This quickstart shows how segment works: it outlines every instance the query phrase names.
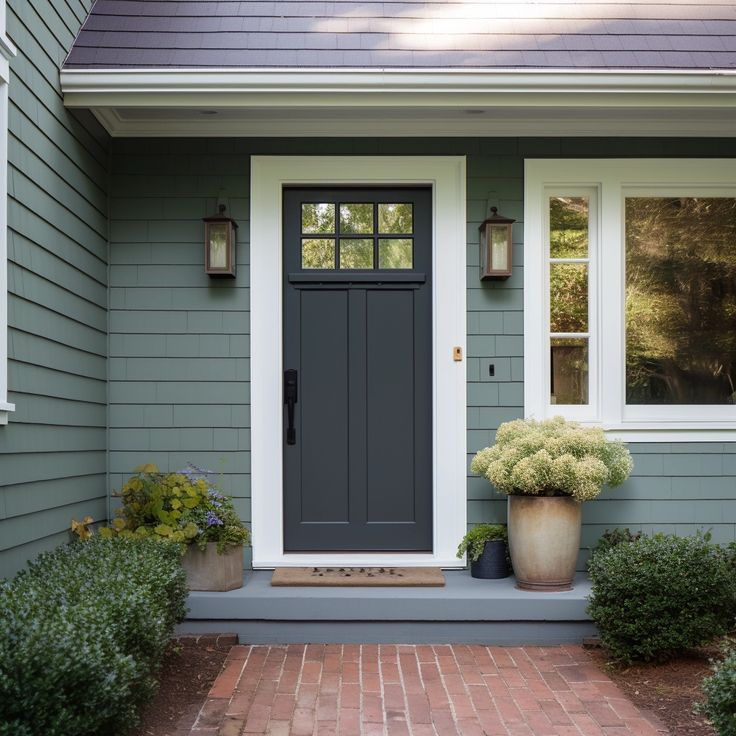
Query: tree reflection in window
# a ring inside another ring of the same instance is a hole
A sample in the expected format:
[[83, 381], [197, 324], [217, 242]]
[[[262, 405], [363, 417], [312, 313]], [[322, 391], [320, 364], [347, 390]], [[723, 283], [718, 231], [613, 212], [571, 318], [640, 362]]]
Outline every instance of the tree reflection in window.
[[626, 273], [626, 391], [628, 404], [733, 404], [736, 397], [736, 198], [694, 197], [627, 197], [625, 201]]

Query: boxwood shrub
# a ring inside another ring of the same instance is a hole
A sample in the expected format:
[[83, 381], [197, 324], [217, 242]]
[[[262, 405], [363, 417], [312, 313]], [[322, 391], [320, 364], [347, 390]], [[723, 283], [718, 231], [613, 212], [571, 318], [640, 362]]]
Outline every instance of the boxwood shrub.
[[94, 538], [87, 542], [77, 542], [42, 555], [12, 580], [0, 584], [0, 735], [5, 736], [95, 736], [123, 734], [136, 723], [139, 708], [154, 692], [154, 676], [174, 626], [185, 614], [186, 586], [178, 545], [150, 540]]
[[723, 661], [715, 665], [713, 674], [703, 681], [703, 690], [707, 698], [706, 702], [699, 706], [698, 710], [707, 716], [720, 736], [736, 736], [736, 650], [732, 650]]
[[593, 555], [589, 565], [592, 588], [588, 610], [599, 631], [602, 643], [615, 658], [623, 661], [661, 659], [674, 652], [699, 645], [727, 632], [733, 625], [734, 601], [734, 586], [727, 556], [722, 549], [710, 543], [708, 535], [699, 534], [691, 537], [659, 535], [634, 539], [628, 543], [617, 544]]

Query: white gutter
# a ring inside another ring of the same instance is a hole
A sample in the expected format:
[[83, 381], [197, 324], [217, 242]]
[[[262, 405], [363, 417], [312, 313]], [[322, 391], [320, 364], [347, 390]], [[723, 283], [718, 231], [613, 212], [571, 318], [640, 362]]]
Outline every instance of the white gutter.
[[409, 70], [387, 69], [69, 69], [61, 72], [61, 85], [67, 107], [206, 107], [402, 107], [570, 107], [704, 107], [731, 108], [736, 106], [736, 70], [661, 71], [657, 70], [578, 70], [444, 69]]

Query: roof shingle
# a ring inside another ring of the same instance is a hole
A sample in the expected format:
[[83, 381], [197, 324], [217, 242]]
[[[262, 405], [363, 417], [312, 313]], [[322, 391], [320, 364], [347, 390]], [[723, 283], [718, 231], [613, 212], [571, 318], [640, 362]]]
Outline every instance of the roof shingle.
[[736, 2], [646, 1], [620, 3], [525, 0], [518, 2], [441, 1], [367, 2], [308, 0], [267, 2], [262, 0], [97, 0], [65, 63], [65, 68], [171, 67], [202, 68], [247, 67], [413, 68], [464, 68], [721, 69], [736, 69]]

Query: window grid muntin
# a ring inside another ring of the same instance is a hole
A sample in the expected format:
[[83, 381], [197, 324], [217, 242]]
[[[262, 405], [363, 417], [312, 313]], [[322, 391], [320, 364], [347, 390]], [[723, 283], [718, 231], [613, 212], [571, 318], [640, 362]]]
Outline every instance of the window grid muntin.
[[[300, 202], [300, 264], [302, 269], [312, 271], [335, 271], [368, 273], [372, 271], [380, 273], [389, 273], [413, 270], [415, 258], [414, 203], [398, 201], [344, 201], [341, 197], [330, 201], [322, 198]], [[344, 240], [373, 239], [373, 267], [342, 269], [340, 261], [341, 255], [340, 243]], [[411, 208], [411, 233], [379, 233], [379, 206], [387, 204], [406, 205]], [[380, 268], [379, 240], [411, 240], [411, 267]], [[341, 209], [343, 205], [353, 205], [356, 204], [372, 204], [372, 233], [343, 232], [342, 227]], [[313, 268], [304, 265], [304, 256], [303, 247], [306, 240], [334, 240], [334, 265], [328, 268]], [[304, 205], [320, 205], [318, 204], [333, 205], [333, 231], [304, 231]]]

